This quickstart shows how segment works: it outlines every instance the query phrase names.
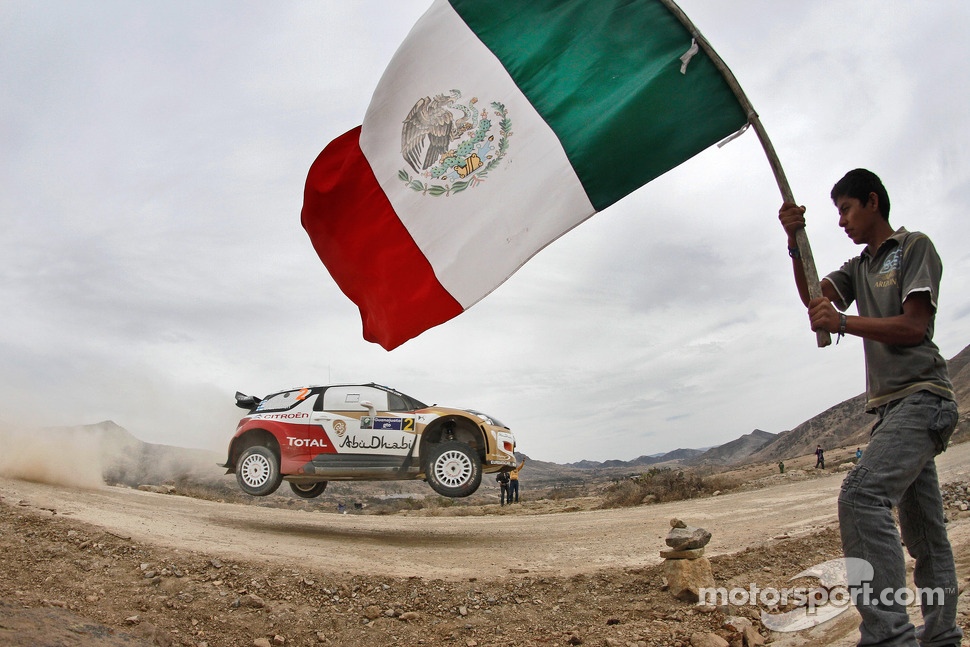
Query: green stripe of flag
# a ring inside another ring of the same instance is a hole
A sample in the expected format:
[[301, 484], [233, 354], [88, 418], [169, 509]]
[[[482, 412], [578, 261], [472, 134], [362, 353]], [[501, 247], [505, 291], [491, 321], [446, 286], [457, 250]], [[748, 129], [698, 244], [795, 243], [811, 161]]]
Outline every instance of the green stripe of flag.
[[696, 55], [682, 75], [680, 57], [691, 47], [691, 35], [658, 0], [449, 0], [458, 14], [502, 63], [520, 89], [555, 132], [596, 210], [602, 209], [742, 127], [748, 119], [720, 73], [703, 53]]

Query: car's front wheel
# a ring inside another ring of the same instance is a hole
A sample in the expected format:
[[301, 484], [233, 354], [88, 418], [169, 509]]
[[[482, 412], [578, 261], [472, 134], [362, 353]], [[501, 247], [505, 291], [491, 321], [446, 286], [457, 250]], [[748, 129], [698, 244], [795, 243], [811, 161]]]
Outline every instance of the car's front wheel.
[[268, 496], [277, 490], [282, 481], [279, 464], [279, 459], [271, 449], [260, 445], [255, 445], [244, 450], [237, 461], [236, 470], [236, 477], [239, 487], [247, 494], [254, 496]]
[[477, 453], [466, 443], [455, 441], [447, 441], [432, 446], [426, 465], [426, 479], [430, 486], [441, 495], [454, 498], [465, 497], [474, 493], [481, 484], [482, 474], [482, 465]]
[[314, 498], [322, 494], [325, 490], [328, 484], [327, 480], [318, 482], [306, 483], [290, 482], [290, 488], [297, 496], [309, 499]]

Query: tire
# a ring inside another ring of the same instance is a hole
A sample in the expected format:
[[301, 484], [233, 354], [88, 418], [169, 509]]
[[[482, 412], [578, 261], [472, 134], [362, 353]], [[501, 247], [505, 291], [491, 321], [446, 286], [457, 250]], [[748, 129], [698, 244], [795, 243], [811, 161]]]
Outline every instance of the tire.
[[291, 482], [289, 484], [291, 489], [298, 497], [309, 499], [317, 497], [323, 493], [328, 485], [328, 481], [320, 481], [318, 482], [305, 483]]
[[467, 497], [475, 492], [480, 486], [482, 477], [482, 464], [477, 454], [468, 444], [458, 441], [446, 441], [432, 446], [426, 465], [425, 473], [428, 484], [440, 495], [453, 498]]
[[276, 491], [282, 482], [282, 477], [280, 470], [279, 459], [271, 449], [260, 445], [256, 445], [248, 448], [241, 454], [236, 464], [236, 481], [244, 493], [254, 496], [267, 496]]

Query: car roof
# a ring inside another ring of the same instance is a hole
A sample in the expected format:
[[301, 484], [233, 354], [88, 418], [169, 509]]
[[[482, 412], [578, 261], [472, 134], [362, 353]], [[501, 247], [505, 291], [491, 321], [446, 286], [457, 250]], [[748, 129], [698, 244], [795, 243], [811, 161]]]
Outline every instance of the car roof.
[[372, 382], [371, 383], [349, 382], [341, 382], [343, 383], [321, 384], [316, 384], [302, 385], [290, 388], [281, 389], [272, 393], [273, 394], [283, 393], [304, 388], [313, 389], [322, 389], [334, 387], [362, 386], [379, 388], [390, 392], [404, 394], [396, 389]]
[[268, 394], [265, 399], [272, 396], [292, 391], [297, 391], [303, 388], [307, 388], [313, 390], [321, 390], [333, 387], [364, 386], [381, 389], [408, 399], [421, 403], [421, 401], [394, 388], [372, 382], [368, 383], [352, 382], [338, 383], [322, 385], [318, 384], [300, 386], [281, 390]]

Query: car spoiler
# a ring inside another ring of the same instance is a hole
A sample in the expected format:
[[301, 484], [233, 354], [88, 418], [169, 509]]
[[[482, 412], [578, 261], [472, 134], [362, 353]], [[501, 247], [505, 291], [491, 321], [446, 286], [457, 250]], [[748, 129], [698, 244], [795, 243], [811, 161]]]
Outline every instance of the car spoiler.
[[251, 411], [255, 409], [261, 401], [260, 397], [246, 395], [238, 391], [235, 394], [236, 406]]

